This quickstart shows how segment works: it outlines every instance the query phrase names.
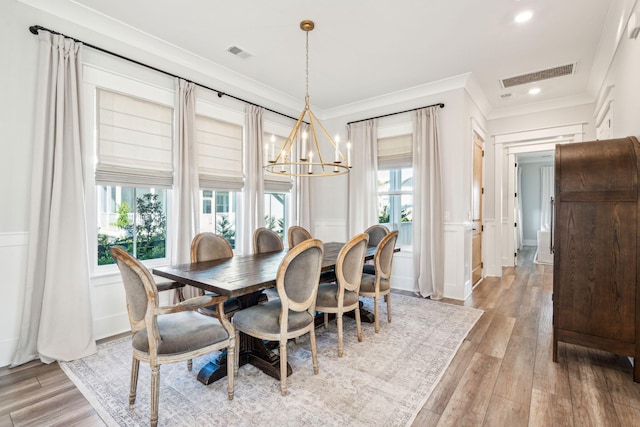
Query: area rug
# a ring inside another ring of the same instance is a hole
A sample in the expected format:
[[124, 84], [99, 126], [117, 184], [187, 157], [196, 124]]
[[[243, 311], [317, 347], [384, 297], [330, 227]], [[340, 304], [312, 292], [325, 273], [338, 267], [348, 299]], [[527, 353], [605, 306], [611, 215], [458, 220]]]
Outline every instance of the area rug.
[[[344, 319], [344, 357], [337, 357], [337, 333], [335, 321], [331, 322], [328, 330], [321, 327], [316, 330], [319, 366], [319, 375], [313, 374], [308, 336], [289, 343], [288, 356], [293, 372], [288, 378], [288, 396], [281, 396], [279, 382], [251, 365], [242, 365], [235, 380], [235, 398], [231, 401], [227, 400], [226, 379], [206, 386], [196, 381], [197, 373], [216, 353], [193, 360], [193, 371], [187, 371], [186, 362], [161, 366], [160, 383], [159, 426], [404, 426], [410, 424], [424, 404], [469, 331], [482, 314], [481, 310], [392, 293], [392, 323], [387, 323], [386, 304], [380, 305], [381, 331], [376, 335], [373, 324], [363, 323], [363, 342], [358, 344], [354, 319]], [[59, 364], [109, 426], [145, 426], [149, 424], [150, 368], [141, 362], [136, 404], [130, 406], [128, 402], [131, 362], [131, 344], [129, 336], [99, 345], [97, 354], [76, 361]], [[371, 302], [364, 305], [371, 309]]]

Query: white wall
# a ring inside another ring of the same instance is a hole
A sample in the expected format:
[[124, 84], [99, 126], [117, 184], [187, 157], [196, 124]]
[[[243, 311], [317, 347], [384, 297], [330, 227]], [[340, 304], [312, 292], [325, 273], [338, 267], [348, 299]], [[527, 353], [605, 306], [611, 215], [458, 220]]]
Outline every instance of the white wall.
[[541, 203], [541, 175], [540, 168], [544, 166], [553, 166], [553, 162], [539, 162], [523, 163], [519, 162], [518, 167], [522, 169], [520, 185], [521, 189], [519, 195], [522, 202], [522, 215], [523, 241], [524, 245], [537, 246], [537, 232], [540, 228], [540, 223], [542, 210]]

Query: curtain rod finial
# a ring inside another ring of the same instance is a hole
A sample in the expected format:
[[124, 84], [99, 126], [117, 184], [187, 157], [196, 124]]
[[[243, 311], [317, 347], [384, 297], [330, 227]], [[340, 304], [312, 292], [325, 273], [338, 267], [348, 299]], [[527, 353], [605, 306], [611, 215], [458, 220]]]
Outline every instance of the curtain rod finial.
[[40, 28], [39, 26], [34, 25], [29, 27], [29, 30], [32, 34], [37, 35]]

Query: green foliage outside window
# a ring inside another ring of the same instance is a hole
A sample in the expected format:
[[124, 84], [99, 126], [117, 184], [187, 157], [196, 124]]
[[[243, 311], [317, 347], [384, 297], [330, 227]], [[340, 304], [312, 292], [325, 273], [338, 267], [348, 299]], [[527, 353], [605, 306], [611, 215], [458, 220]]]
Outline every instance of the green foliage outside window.
[[284, 218], [277, 218], [270, 215], [265, 215], [265, 227], [270, 229], [278, 234], [282, 238], [284, 239]]
[[228, 241], [232, 248], [235, 248], [235, 230], [233, 229], [233, 225], [229, 220], [227, 215], [221, 215], [219, 219], [217, 220], [216, 225], [216, 234], [220, 235]]
[[129, 218], [130, 208], [125, 202], [118, 206], [118, 218], [115, 224], [118, 228], [124, 231], [123, 235], [117, 237], [102, 233], [98, 233], [98, 265], [114, 264], [114, 261], [109, 251], [110, 246], [120, 246], [141, 260], [164, 258], [166, 254], [166, 216], [158, 194], [146, 193], [136, 199], [136, 212], [132, 223]]

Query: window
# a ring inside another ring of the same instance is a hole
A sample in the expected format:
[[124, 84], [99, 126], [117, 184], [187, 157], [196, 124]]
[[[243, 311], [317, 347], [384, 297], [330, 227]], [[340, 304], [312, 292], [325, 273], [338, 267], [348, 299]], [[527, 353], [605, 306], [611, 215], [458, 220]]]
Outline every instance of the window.
[[378, 139], [378, 173], [377, 177], [378, 199], [378, 222], [393, 230], [398, 230], [398, 246], [410, 246], [412, 242], [413, 186], [412, 151], [411, 135], [404, 135], [399, 137], [384, 138]]
[[[265, 227], [275, 231], [285, 242], [286, 238], [286, 231], [288, 227], [289, 199], [293, 183], [290, 176], [276, 174], [266, 171], [264, 172], [264, 205]], [[286, 139], [274, 133], [270, 134], [266, 133], [263, 136], [263, 141], [269, 141], [269, 144], [280, 148]]]
[[287, 205], [287, 198], [288, 194], [284, 193], [264, 193], [264, 200], [265, 227], [275, 231], [285, 241], [285, 230], [287, 230], [288, 226], [286, 219]]
[[173, 139], [173, 108], [103, 89], [98, 89], [96, 93], [97, 123], [96, 207], [97, 217], [97, 265], [114, 264], [109, 248], [114, 245], [122, 246], [135, 257], [141, 260], [163, 259], [167, 257], [167, 207], [173, 173], [172, 157]]
[[97, 191], [101, 194], [115, 194], [114, 199], [109, 198], [107, 206], [102, 205], [98, 206], [98, 265], [114, 264], [114, 262], [109, 251], [110, 247], [116, 245], [124, 248], [139, 260], [166, 258], [166, 243], [167, 221], [166, 209], [167, 205], [167, 189], [122, 187], [118, 186], [98, 186]]
[[[228, 241], [233, 249], [235, 248], [238, 213], [237, 212], [237, 198], [240, 193], [227, 191], [223, 191], [201, 190], [202, 213], [200, 217], [200, 232], [211, 232], [222, 236]], [[211, 212], [212, 204], [212, 200], [215, 200], [215, 211]], [[205, 207], [208, 206], [208, 211]]]
[[236, 250], [236, 238], [238, 214], [238, 208], [237, 201], [243, 185], [243, 163], [242, 139], [243, 131], [242, 126], [198, 114], [196, 118], [196, 138], [198, 150], [198, 169], [199, 173], [201, 209], [200, 224], [200, 232], [211, 232], [222, 236], [229, 242], [232, 248]]

